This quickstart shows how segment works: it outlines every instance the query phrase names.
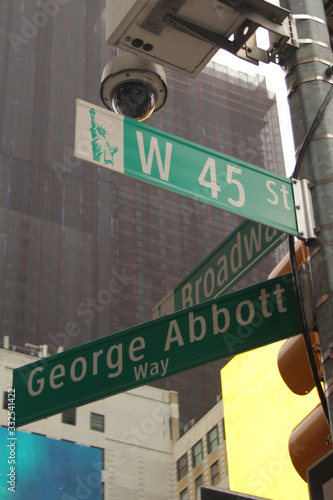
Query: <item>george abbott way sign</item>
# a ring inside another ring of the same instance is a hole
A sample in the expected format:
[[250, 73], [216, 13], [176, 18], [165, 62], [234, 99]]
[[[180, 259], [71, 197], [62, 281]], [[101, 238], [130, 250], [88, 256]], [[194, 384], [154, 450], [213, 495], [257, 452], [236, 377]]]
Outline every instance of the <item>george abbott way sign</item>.
[[291, 273], [262, 283], [146, 323], [32, 363], [14, 370], [13, 375], [13, 384], [16, 394], [16, 422], [18, 426], [61, 412], [67, 409], [83, 405], [150, 382], [174, 374], [223, 358], [253, 349], [301, 333]]
[[247, 220], [242, 223], [226, 238], [181, 281], [160, 300], [153, 308], [153, 318], [157, 318], [188, 307], [199, 304], [205, 301], [223, 294], [233, 286], [254, 267], [283, 240], [286, 234], [266, 226]]
[[75, 156], [82, 159], [191, 198], [222, 209], [293, 235], [298, 235], [294, 200], [293, 181], [282, 176], [236, 159], [202, 146], [116, 114], [81, 100], [77, 100], [75, 140]]

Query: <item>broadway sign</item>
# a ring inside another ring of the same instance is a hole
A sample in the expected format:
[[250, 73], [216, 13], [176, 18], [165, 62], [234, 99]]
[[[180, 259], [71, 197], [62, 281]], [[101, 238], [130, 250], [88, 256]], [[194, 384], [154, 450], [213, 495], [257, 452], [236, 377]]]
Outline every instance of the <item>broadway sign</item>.
[[155, 380], [181, 372], [192, 368], [299, 334], [301, 330], [291, 275], [289, 274], [262, 283], [146, 323], [35, 362], [14, 370], [13, 377], [13, 386], [16, 391], [16, 422], [18, 426], [137, 387]]
[[285, 234], [273, 229], [250, 220], [246, 220], [226, 238], [179, 283], [172, 289], [153, 307], [153, 319], [192, 306], [224, 294], [252, 269], [283, 240]]

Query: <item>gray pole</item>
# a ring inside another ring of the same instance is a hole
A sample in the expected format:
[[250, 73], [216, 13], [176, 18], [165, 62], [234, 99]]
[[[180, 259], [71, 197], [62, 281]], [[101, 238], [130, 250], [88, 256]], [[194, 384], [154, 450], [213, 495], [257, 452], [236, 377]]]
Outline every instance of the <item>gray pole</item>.
[[[333, 99], [331, 99], [318, 125], [315, 129], [308, 144], [304, 149], [305, 152], [297, 178], [310, 180], [316, 228], [318, 240], [312, 240], [309, 245], [310, 267], [314, 297], [314, 303], [322, 354], [324, 359], [323, 367], [324, 371], [325, 391], [328, 402], [331, 432], [333, 428]], [[307, 133], [313, 123], [320, 108], [332, 87], [333, 77], [328, 75], [326, 71], [332, 63], [332, 54], [324, 7], [324, 0], [280, 0], [281, 6], [290, 10], [296, 20], [299, 48], [288, 50], [283, 59], [283, 65], [286, 72], [287, 89], [290, 89], [289, 100], [296, 150], [297, 154]]]

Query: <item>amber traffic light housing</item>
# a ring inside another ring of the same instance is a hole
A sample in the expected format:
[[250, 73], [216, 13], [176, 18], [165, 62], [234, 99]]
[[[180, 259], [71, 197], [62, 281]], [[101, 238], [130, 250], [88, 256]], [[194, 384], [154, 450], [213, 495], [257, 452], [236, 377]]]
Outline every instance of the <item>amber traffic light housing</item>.
[[[330, 429], [321, 404], [320, 404], [292, 430], [289, 439], [289, 454], [294, 467], [303, 480], [307, 482], [307, 471], [309, 467], [333, 449]], [[303, 335], [298, 335], [287, 340], [280, 349], [277, 363], [282, 378], [291, 391], [295, 394], [305, 396], [315, 387]], [[320, 349], [319, 336], [317, 332], [309, 332], [317, 370], [322, 381], [323, 374]], [[269, 278], [273, 278], [292, 271], [288, 253], [270, 274]], [[297, 241], [295, 248], [297, 267], [307, 260], [307, 251], [303, 242]]]
[[[319, 404], [314, 410], [303, 419], [292, 431], [289, 438], [289, 452], [291, 460], [296, 470], [303, 480], [307, 482], [307, 471], [309, 467], [333, 449], [331, 440], [330, 429], [321, 404]], [[278, 367], [282, 378], [291, 391], [298, 395], [307, 395], [315, 386], [309, 364], [303, 336], [300, 335], [287, 340], [280, 350], [278, 356]], [[317, 332], [311, 332], [310, 335], [312, 347], [315, 355], [315, 359], [317, 368], [320, 378], [322, 378], [322, 370], [319, 341], [319, 337]]]
[[[297, 395], [307, 395], [315, 386], [312, 374], [308, 360], [308, 357], [303, 337], [302, 335], [298, 335], [287, 340], [279, 350], [278, 359], [278, 366], [281, 376], [288, 387]], [[320, 377], [322, 377], [322, 370], [319, 337], [318, 332], [311, 332], [310, 337], [313, 351], [315, 356], [316, 366]]]
[[311, 465], [324, 456], [329, 452], [333, 450], [331, 434], [330, 429], [321, 404], [319, 404], [315, 409], [302, 420], [293, 430], [289, 439], [289, 452], [291, 460], [296, 470], [303, 480], [307, 482], [307, 471]]

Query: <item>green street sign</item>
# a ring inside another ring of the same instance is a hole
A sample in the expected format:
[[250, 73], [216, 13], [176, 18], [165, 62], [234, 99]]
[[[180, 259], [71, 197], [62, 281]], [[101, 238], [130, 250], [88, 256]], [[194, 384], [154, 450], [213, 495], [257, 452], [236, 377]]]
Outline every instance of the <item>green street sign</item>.
[[294, 200], [293, 181], [282, 176], [156, 129], [77, 99], [75, 142], [75, 156], [82, 159], [171, 191], [236, 214], [293, 235], [298, 235]]
[[196, 305], [223, 294], [233, 286], [275, 248], [279, 245], [285, 236], [285, 234], [269, 227], [257, 223], [253, 221], [246, 220], [239, 226], [226, 238], [179, 283], [162, 298], [153, 308], [153, 318], [157, 318], [191, 306]]
[[146, 323], [32, 363], [14, 370], [13, 375], [13, 384], [16, 396], [16, 425], [20, 426], [74, 407], [80, 406], [189, 369], [299, 334], [301, 331], [291, 273], [262, 283]]

